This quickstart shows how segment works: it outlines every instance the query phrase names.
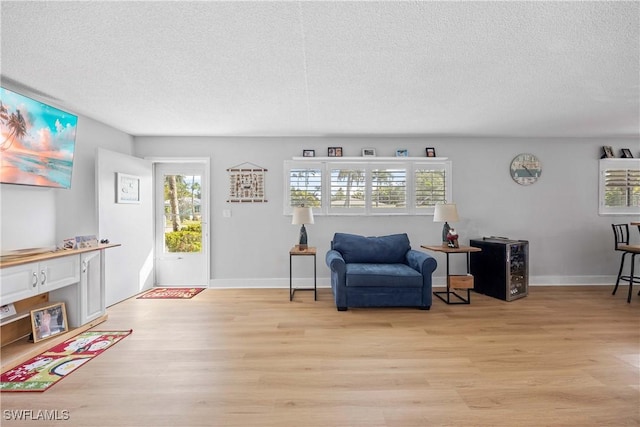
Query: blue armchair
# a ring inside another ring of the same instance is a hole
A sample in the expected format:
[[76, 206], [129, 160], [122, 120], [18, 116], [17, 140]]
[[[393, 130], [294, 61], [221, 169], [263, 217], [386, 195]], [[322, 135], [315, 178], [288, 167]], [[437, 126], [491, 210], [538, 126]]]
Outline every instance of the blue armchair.
[[326, 262], [331, 271], [331, 285], [338, 311], [344, 311], [351, 307], [387, 307], [391, 306], [412, 307], [429, 310], [432, 303], [432, 274], [437, 266], [436, 260], [429, 254], [411, 249], [407, 234], [399, 234], [377, 237], [367, 237], [344, 233], [335, 233], [330, 249], [326, 255]]

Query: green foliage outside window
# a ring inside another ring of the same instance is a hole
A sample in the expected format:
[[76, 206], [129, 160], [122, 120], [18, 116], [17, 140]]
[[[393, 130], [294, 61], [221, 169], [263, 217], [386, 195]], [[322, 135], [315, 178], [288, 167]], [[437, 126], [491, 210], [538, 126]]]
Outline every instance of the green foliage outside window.
[[438, 202], [446, 202], [445, 172], [442, 170], [417, 170], [415, 176], [415, 184], [416, 188], [415, 195], [415, 203], [417, 207], [433, 207]]
[[200, 252], [202, 249], [201, 245], [202, 225], [199, 223], [192, 223], [184, 226], [178, 231], [173, 231], [165, 233], [165, 243], [168, 252]]
[[315, 192], [304, 190], [300, 190], [292, 188], [290, 198], [292, 206], [301, 206], [318, 207], [321, 205], [321, 201]]

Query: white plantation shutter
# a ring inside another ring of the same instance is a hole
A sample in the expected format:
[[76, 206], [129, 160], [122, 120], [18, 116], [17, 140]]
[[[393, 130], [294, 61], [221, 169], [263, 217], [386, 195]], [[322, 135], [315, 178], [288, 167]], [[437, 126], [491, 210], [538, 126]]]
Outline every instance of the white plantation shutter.
[[439, 162], [415, 163], [413, 171], [414, 175], [413, 180], [413, 203], [416, 213], [426, 213], [433, 214], [436, 202], [447, 202], [451, 203], [453, 201], [452, 186], [452, 166], [450, 161]]
[[391, 212], [395, 213], [406, 210], [407, 204], [406, 198], [407, 190], [407, 172], [406, 168], [398, 167], [373, 167], [371, 171], [371, 209], [375, 212]]
[[437, 202], [447, 202], [446, 181], [447, 175], [445, 170], [441, 169], [427, 168], [420, 168], [415, 171], [415, 204], [417, 209], [433, 208]]
[[365, 165], [359, 164], [352, 164], [332, 163], [328, 165], [329, 167], [329, 187], [331, 202], [328, 208], [328, 213], [357, 214], [364, 214], [367, 203], [368, 205], [367, 188], [367, 183], [368, 175]]
[[284, 199], [285, 203], [285, 213], [291, 214], [293, 207], [305, 205], [313, 207], [314, 211], [321, 208], [323, 195], [323, 165], [320, 163], [298, 162], [285, 162], [285, 195]]
[[640, 214], [640, 159], [602, 159], [600, 162], [600, 205], [599, 214]]

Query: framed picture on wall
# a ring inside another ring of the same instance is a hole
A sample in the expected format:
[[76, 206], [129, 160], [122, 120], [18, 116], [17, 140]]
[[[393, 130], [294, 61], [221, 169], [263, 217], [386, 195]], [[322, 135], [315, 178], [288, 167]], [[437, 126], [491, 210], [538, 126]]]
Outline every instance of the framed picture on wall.
[[426, 150], [426, 157], [436, 157], [436, 155], [435, 148], [431, 147], [427, 147]]
[[123, 173], [116, 173], [116, 203], [124, 203], [133, 204], [140, 203], [140, 177]]
[[624, 158], [633, 158], [633, 155], [629, 148], [624, 148], [622, 149], [621, 150], [621, 157]]
[[64, 333], [68, 331], [68, 327], [65, 304], [64, 302], [57, 302], [31, 311], [31, 323], [32, 327], [33, 341], [36, 342]]
[[303, 157], [315, 157], [315, 150], [309, 149], [304, 149], [303, 152]]
[[603, 146], [602, 149], [603, 153], [601, 157], [602, 158], [613, 158], [615, 157], [613, 149], [611, 146]]
[[375, 157], [376, 155], [376, 150], [373, 148], [363, 148], [362, 151], [362, 156], [365, 157]]
[[328, 157], [342, 157], [342, 147], [328, 147]]
[[397, 149], [396, 152], [396, 157], [408, 157], [409, 153], [407, 149]]

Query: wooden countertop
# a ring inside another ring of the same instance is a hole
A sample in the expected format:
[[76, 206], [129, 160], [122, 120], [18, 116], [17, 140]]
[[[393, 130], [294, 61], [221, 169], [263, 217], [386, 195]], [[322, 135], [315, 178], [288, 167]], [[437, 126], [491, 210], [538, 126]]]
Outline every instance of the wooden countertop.
[[66, 249], [54, 250], [42, 253], [19, 256], [20, 255], [4, 257], [0, 261], [0, 268], [5, 268], [35, 262], [66, 256], [110, 248], [120, 246], [122, 244], [113, 244], [100, 244], [96, 247], [73, 249]]
[[445, 245], [421, 245], [420, 247], [428, 250], [446, 253], [460, 253], [479, 252], [483, 250], [480, 248], [468, 246], [460, 245], [459, 248], [452, 248]]

